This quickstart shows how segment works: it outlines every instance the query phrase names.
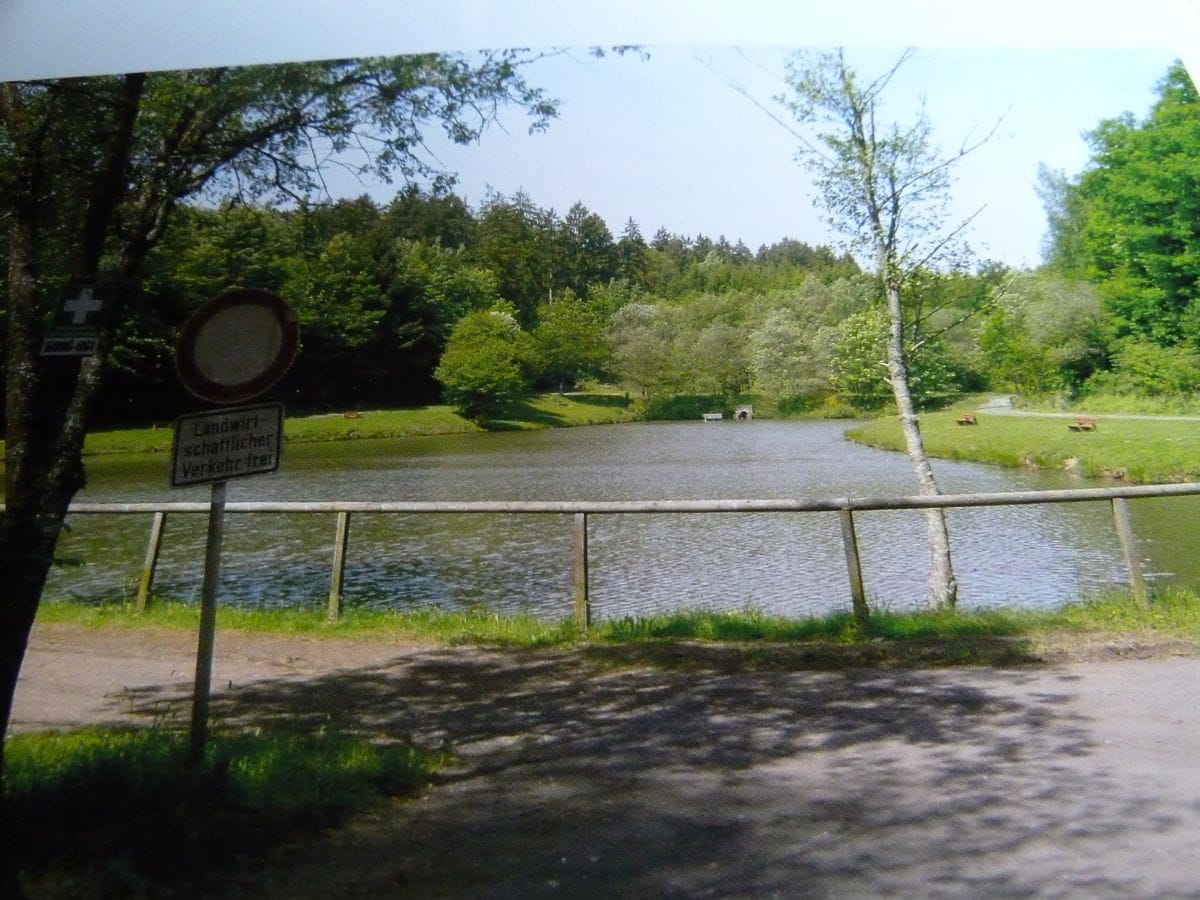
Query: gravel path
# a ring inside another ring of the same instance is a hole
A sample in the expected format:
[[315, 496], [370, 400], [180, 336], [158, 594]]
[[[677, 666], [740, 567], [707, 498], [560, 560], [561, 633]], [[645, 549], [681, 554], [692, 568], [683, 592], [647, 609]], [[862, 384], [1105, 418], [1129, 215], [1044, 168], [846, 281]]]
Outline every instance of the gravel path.
[[[1191, 648], [1108, 645], [1075, 662], [978, 669], [807, 671], [785, 653], [766, 658], [727, 648], [695, 646], [661, 660], [656, 649], [621, 648], [505, 653], [472, 649], [220, 634], [218, 638], [213, 710], [218, 725], [288, 723], [400, 738], [453, 749], [457, 762], [417, 799], [397, 801], [347, 827], [280, 850], [264, 868], [240, 873], [222, 894], [249, 897], [409, 896], [420, 897], [828, 897], [893, 896], [1200, 897], [1200, 660]], [[24, 729], [98, 722], [185, 721], [195, 639], [183, 633], [37, 627], [18, 692], [14, 727]]]

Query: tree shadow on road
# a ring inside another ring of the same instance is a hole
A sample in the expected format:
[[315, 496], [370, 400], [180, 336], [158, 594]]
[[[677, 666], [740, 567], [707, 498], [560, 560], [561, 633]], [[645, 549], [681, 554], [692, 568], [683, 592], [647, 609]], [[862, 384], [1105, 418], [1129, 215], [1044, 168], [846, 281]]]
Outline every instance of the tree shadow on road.
[[375, 668], [347, 670], [304, 681], [262, 681], [219, 693], [212, 702], [219, 727], [330, 729], [448, 749], [455, 759], [419, 802], [397, 802], [354, 826], [284, 853], [274, 864], [228, 885], [232, 893], [271, 895], [541, 896], [567, 891], [578, 896], [735, 896], [1037, 894], [1048, 877], [1068, 893], [1137, 894], [1136, 879], [1095, 863], [1129, 829], [1173, 830], [1178, 820], [1135, 793], [1115, 789], [1110, 775], [1087, 763], [1094, 746], [1087, 721], [1070, 710], [1071, 676], [1033, 668], [944, 670], [865, 668], [820, 671], [784, 654], [667, 643], [550, 651], [503, 652], [464, 648], [416, 651]]

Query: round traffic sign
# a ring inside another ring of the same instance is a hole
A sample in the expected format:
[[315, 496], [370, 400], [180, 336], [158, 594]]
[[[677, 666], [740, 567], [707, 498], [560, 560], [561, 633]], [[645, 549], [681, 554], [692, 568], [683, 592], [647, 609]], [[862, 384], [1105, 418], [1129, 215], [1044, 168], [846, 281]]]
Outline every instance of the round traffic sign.
[[295, 316], [285, 301], [269, 291], [243, 288], [224, 292], [198, 310], [185, 324], [177, 349], [176, 364], [181, 380], [189, 392], [201, 399], [216, 403], [236, 403], [254, 399], [275, 385], [292, 364], [299, 347], [299, 328]]

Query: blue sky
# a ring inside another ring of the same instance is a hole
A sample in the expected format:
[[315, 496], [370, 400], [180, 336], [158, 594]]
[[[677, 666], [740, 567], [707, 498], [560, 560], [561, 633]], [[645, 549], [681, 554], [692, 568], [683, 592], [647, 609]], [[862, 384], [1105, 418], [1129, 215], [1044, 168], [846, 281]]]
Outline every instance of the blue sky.
[[[796, 139], [725, 83], [737, 83], [767, 107], [782, 89], [784, 47], [848, 45], [848, 59], [865, 74], [880, 73], [910, 44], [924, 48], [893, 83], [890, 112], [903, 121], [924, 101], [938, 140], [948, 147], [1004, 118], [995, 138], [960, 166], [953, 215], [964, 217], [983, 207], [969, 235], [978, 256], [1017, 265], [1037, 264], [1045, 218], [1034, 188], [1039, 162], [1074, 175], [1088, 160], [1082, 132], [1126, 110], [1142, 116], [1172, 58], [1194, 59], [1198, 0], [1043, 2], [1012, 0], [998, 7], [937, 0], [844, 0], [835, 6], [793, 2], [689, 0], [611, 0], [604, 4], [555, 3], [544, 0], [117, 0], [6, 0], [0, 8], [0, 79], [487, 46], [575, 46], [638, 42], [650, 49], [648, 61], [632, 56], [594, 59], [581, 49], [539, 63], [529, 77], [561, 100], [561, 115], [547, 133], [530, 137], [516, 115], [477, 145], [461, 148], [433, 140], [430, 147], [446, 167], [460, 174], [460, 192], [477, 204], [489, 189], [509, 194], [522, 189], [539, 205], [563, 212], [578, 199], [605, 218], [616, 234], [631, 216], [648, 236], [661, 226], [679, 234], [742, 239], [753, 248], [788, 235], [815, 244], [834, 240], [814, 206], [811, 185], [793, 158]], [[392, 187], [342, 183], [339, 192], [389, 198]]]
[[[577, 199], [606, 219], [615, 234], [631, 216], [648, 238], [660, 225], [675, 233], [744, 240], [753, 249], [786, 236], [817, 244], [835, 240], [814, 204], [814, 191], [804, 170], [795, 161], [796, 138], [729, 84], [739, 85], [764, 107], [785, 113], [773, 97], [783, 91], [783, 49], [719, 47], [651, 47], [648, 61], [632, 56], [595, 59], [580, 51], [540, 63], [530, 76], [561, 99], [561, 114], [546, 133], [528, 135], [520, 118], [509, 116], [506, 131], [493, 130], [477, 145], [456, 148], [438, 140], [431, 144], [439, 162], [460, 175], [459, 191], [476, 204], [491, 190], [508, 195], [523, 189], [537, 204], [564, 212]], [[1000, 123], [993, 139], [961, 163], [954, 191], [954, 218], [964, 218], [982, 209], [970, 230], [976, 254], [1015, 265], [1037, 265], [1046, 220], [1035, 187], [1039, 163], [1075, 175], [1088, 163], [1088, 149], [1081, 133], [1126, 110], [1144, 116], [1174, 54], [1156, 50], [960, 50], [936, 48], [918, 52], [893, 82], [888, 109], [905, 122], [924, 104], [937, 140], [948, 150]], [[897, 60], [901, 48], [849, 48], [848, 60], [865, 75], [880, 74]], [[389, 192], [370, 190], [380, 200]]]

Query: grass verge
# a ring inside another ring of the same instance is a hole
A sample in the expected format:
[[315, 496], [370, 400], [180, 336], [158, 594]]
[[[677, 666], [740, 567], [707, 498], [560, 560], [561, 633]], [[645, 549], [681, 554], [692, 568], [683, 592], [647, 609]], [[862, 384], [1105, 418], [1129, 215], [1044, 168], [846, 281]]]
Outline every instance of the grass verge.
[[74, 732], [16, 735], [6, 742], [4, 815], [0, 828], [8, 869], [4, 878], [9, 896], [157, 896], [182, 883], [199, 892], [227, 866], [259, 858], [275, 846], [317, 829], [333, 825], [388, 796], [398, 795], [428, 781], [440, 760], [412, 747], [378, 747], [359, 740], [329, 735], [247, 734], [213, 737], [202, 764], [188, 765], [186, 736], [155, 730], [123, 731], [88, 729]]
[[[849, 612], [798, 620], [747, 613], [686, 613], [607, 622], [592, 632], [593, 647], [605, 647], [598, 655], [617, 661], [650, 661], [674, 668], [713, 665], [729, 668], [770, 668], [840, 670], [860, 668], [918, 668], [957, 665], [1013, 666], [1139, 655], [1200, 652], [1200, 597], [1190, 592], [1162, 590], [1145, 609], [1127, 595], [1115, 594], [1088, 599], [1053, 610], [1007, 609], [956, 611], [873, 612], [864, 627]], [[709, 649], [694, 653], [696, 645]]]
[[[993, 463], [1008, 466], [1032, 466], [1049, 469], [1066, 468], [1089, 477], [1113, 477], [1136, 483], [1178, 482], [1200, 480], [1200, 422], [1146, 419], [1101, 419], [1095, 432], [1073, 432], [1066, 427], [1071, 418], [977, 414], [977, 425], [964, 427], [957, 424], [961, 409], [922, 414], [921, 428], [927, 451], [937, 457]], [[902, 451], [904, 444], [899, 422], [893, 418], [874, 420], [847, 432], [849, 438], [871, 446]]]
[[[502, 646], [557, 646], [569, 644], [578, 638], [578, 631], [569, 620], [549, 621], [526, 615], [501, 616], [484, 610], [455, 612], [429, 609], [403, 613], [350, 608], [335, 622], [329, 622], [324, 611], [314, 608], [266, 610], [223, 608], [218, 611], [218, 629], [242, 632], [388, 641], [433, 642], [449, 644], [478, 643]], [[133, 605], [124, 603], [42, 602], [37, 621], [91, 627], [143, 628], [154, 627], [195, 631], [199, 624], [199, 605], [157, 600], [145, 613], [138, 613]]]
[[[767, 615], [757, 612], [681, 612], [599, 621], [584, 636], [570, 620], [548, 621], [531, 616], [502, 616], [485, 611], [449, 612], [434, 609], [405, 613], [351, 609], [337, 622], [328, 622], [322, 610], [220, 610], [217, 625], [222, 630], [365, 640], [487, 645], [510, 648], [631, 645], [670, 642], [817, 645], [848, 648], [889, 645], [896, 649], [877, 661], [904, 665], [904, 647], [941, 642], [957, 649], [942, 655], [943, 661], [989, 664], [999, 661], [989, 653], [976, 660], [969, 651], [973, 641], [1072, 641], [1072, 637], [1162, 639], [1200, 643], [1200, 596], [1188, 591], [1158, 590], [1150, 606], [1142, 607], [1125, 594], [1104, 595], [1048, 611], [1019, 608], [958, 611], [873, 612], [864, 627], [848, 612], [801, 619]], [[200, 614], [196, 605], [157, 602], [145, 613], [138, 613], [131, 605], [46, 602], [40, 608], [37, 621], [91, 627], [154, 627], [196, 630]], [[928, 652], [922, 648], [911, 661], [918, 665]], [[860, 658], [849, 652], [849, 663]]]

